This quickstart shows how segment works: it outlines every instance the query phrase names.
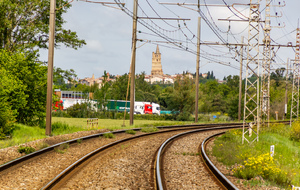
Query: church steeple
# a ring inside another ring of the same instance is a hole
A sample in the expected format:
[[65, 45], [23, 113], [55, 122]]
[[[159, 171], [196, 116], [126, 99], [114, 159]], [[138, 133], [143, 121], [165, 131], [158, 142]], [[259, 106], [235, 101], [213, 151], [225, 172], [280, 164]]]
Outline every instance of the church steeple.
[[160, 75], [162, 76], [163, 74], [161, 62], [161, 53], [159, 51], [159, 47], [157, 44], [156, 52], [152, 52], [152, 66], [151, 75]]
[[156, 53], [157, 54], [161, 53], [159, 51], [159, 46], [157, 44]]

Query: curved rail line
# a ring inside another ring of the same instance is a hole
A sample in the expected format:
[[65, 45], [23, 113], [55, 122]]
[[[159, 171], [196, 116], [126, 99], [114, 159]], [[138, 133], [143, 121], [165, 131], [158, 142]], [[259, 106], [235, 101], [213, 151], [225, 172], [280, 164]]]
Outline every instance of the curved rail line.
[[[57, 147], [58, 147], [62, 144], [68, 143], [69, 144], [76, 144], [77, 142], [77, 140], [85, 140], [95, 138], [99, 138], [97, 137], [102, 136], [107, 133], [111, 133], [116, 134], [120, 133], [124, 133], [128, 130], [118, 130], [120, 131], [107, 132], [95, 134], [83, 137], [81, 137], [67, 141], [62, 142], [45, 148], [26, 155], [13, 160], [6, 163], [2, 165], [0, 165], [0, 172], [1, 172], [14, 166], [23, 162], [34, 158], [42, 155], [48, 152], [52, 151]], [[184, 125], [166, 126], [156, 127], [159, 129], [169, 129], [183, 127], [190, 128], [195, 127], [193, 128], [206, 127], [212, 126], [211, 127], [219, 125], [228, 125], [228, 123], [223, 123], [221, 124], [200, 124]], [[143, 128], [134, 128], [136, 129], [130, 129], [132, 130], [139, 131]], [[241, 125], [241, 123], [233, 123], [231, 124], [237, 125]]]
[[[177, 128], [181, 126], [176, 126], [176, 128], [174, 129], [163, 131], [159, 131], [157, 132], [144, 134], [124, 139], [110, 143], [95, 150], [84, 156], [80, 159], [75, 162], [59, 174], [43, 187], [40, 189], [56, 189], [62, 185], [72, 175], [77, 172], [88, 162], [94, 158], [99, 154], [105, 150], [112, 147], [125, 142], [135, 139], [143, 137], [161, 133], [173, 132], [175, 131], [190, 130], [201, 127], [202, 128], [206, 127], [205, 129], [210, 129], [208, 128], [207, 127], [212, 127], [219, 126], [219, 124], [211, 124], [209, 125], [191, 125], [179, 128]], [[239, 125], [235, 123], [232, 125], [236, 126], [240, 126], [240, 123]], [[171, 126], [167, 126], [167, 128], [174, 128]], [[221, 124], [227, 126], [229, 125], [227, 124]]]
[[215, 137], [221, 135], [225, 133], [226, 132], [222, 132], [210, 136], [205, 139], [201, 144], [201, 153], [202, 159], [203, 159], [205, 164], [222, 185], [227, 189], [232, 190], [238, 190], [238, 188], [225, 177], [214, 165], [210, 160], [206, 153], [206, 147], [207, 143]]
[[236, 126], [226, 125], [228, 126], [209, 128], [199, 129], [182, 133], [175, 135], [166, 140], [161, 146], [158, 151], [156, 159], [155, 170], [156, 189], [160, 190], [167, 189], [165, 183], [164, 174], [163, 176], [162, 158], [166, 148], [175, 140], [176, 140], [181, 137], [189, 134], [207, 131], [211, 130], [228, 129], [243, 127], [241, 126], [243, 125], [239, 126], [234, 125]]

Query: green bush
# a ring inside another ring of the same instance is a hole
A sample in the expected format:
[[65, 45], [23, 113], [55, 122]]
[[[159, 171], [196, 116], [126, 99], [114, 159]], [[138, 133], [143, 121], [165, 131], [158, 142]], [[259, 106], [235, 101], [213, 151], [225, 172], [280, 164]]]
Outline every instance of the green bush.
[[[70, 130], [70, 126], [66, 123], [60, 122], [55, 122], [53, 123], [52, 123], [51, 127], [52, 131], [63, 131]], [[44, 129], [46, 128], [46, 125], [44, 124], [39, 126]]]
[[29, 147], [25, 146], [26, 147], [22, 146], [21, 146], [18, 148], [18, 152], [22, 154], [23, 153], [28, 154], [36, 151], [33, 147]]
[[158, 128], [151, 126], [153, 127], [146, 127], [142, 128], [142, 130], [140, 131], [147, 133], [155, 132], [158, 131]]
[[269, 153], [259, 155], [255, 157], [251, 157], [246, 161], [245, 161], [243, 166], [240, 166], [233, 169], [234, 175], [239, 178], [247, 179], [248, 180], [253, 178], [257, 176], [261, 176], [263, 179], [267, 179], [274, 182], [279, 185], [283, 185], [286, 186], [290, 185], [291, 181], [289, 180], [287, 175], [288, 173], [280, 169], [277, 165], [277, 161], [271, 157]]
[[300, 141], [300, 122], [294, 122], [292, 125], [290, 136], [291, 139], [296, 141]]
[[115, 138], [115, 135], [112, 133], [105, 133], [104, 132], [103, 137], [108, 138]]
[[100, 112], [95, 112], [92, 108], [90, 104], [91, 103], [84, 103], [78, 104], [78, 103], [69, 108], [67, 110], [68, 115], [75, 118], [96, 118], [100, 117]]
[[55, 110], [57, 111], [53, 111], [52, 114], [53, 117], [63, 117], [70, 118], [71, 116], [65, 111], [59, 110]]
[[193, 121], [194, 119], [191, 115], [191, 114], [187, 112], [183, 112], [179, 114], [176, 119], [178, 121]]

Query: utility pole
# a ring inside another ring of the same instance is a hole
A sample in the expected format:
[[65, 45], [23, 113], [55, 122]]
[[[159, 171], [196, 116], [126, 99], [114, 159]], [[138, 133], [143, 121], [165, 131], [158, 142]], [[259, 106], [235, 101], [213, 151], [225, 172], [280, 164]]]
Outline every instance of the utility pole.
[[[241, 119], [241, 107], [242, 91], [242, 75], [243, 59], [243, 46], [241, 46], [240, 55], [240, 69], [239, 84], [239, 98], [238, 113], [238, 121], [242, 120]], [[245, 43], [244, 42], [244, 38], [242, 35], [241, 40], [241, 44]]]
[[293, 118], [296, 118], [298, 121], [299, 109], [299, 80], [300, 54], [300, 32], [299, 23], [298, 26], [296, 36], [296, 42], [295, 59], [293, 65], [293, 83], [292, 98], [291, 109], [290, 122], [290, 126]]
[[[245, 140], [249, 143], [256, 141], [258, 141], [258, 137], [260, 124], [260, 108], [259, 93], [260, 89], [259, 80], [259, 71], [260, 67], [259, 58], [259, 25], [260, 19], [259, 4], [260, 0], [256, 0], [256, 3], [252, 2], [255, 0], [250, 0], [249, 24], [248, 35], [247, 58], [246, 72], [245, 85], [244, 108], [243, 128], [242, 141], [243, 144]], [[253, 131], [256, 136], [251, 142], [250, 138]], [[248, 127], [247, 120], [251, 120], [254, 122]], [[257, 126], [257, 131], [253, 130], [253, 126]], [[249, 135], [249, 140], [246, 136], [247, 132]], [[249, 80], [251, 76], [252, 80]]]
[[195, 123], [199, 122], [198, 121], [198, 103], [199, 87], [199, 70], [200, 54], [200, 37], [201, 21], [201, 17], [198, 17], [198, 23], [197, 40], [197, 52], [196, 69], [196, 81], [195, 79], [196, 88], [195, 105]]
[[270, 23], [271, 25], [270, 0], [266, 0], [265, 19], [264, 35], [263, 44], [264, 42], [263, 51], [262, 74], [261, 83], [261, 111], [260, 109], [261, 115], [261, 119], [264, 124], [266, 121], [269, 126], [270, 100], [270, 96], [269, 92], [270, 84], [270, 74], [271, 54], [271, 46], [270, 48], [271, 41], [270, 34], [271, 28]]
[[54, 48], [55, 28], [55, 16], [56, 0], [50, 0], [50, 10], [49, 29], [49, 38], [48, 57], [48, 64], [47, 83], [47, 94], [46, 113], [46, 132], [45, 134], [49, 136], [51, 135], [51, 127], [52, 121], [51, 123], [52, 117], [52, 95], [53, 89], [52, 91], [53, 77], [53, 68]]
[[287, 110], [288, 98], [287, 96], [288, 92], [287, 94], [288, 90], [288, 80], [289, 68], [288, 67], [289, 63], [289, 59], [287, 59], [286, 68], [286, 79], [285, 94], [285, 120], [286, 118], [287, 114]]
[[136, 34], [137, 28], [137, 10], [138, 0], [134, 0], [133, 15], [133, 22], [132, 41], [132, 45], [131, 64], [131, 74], [130, 72], [131, 77], [131, 81], [130, 96], [130, 125], [133, 125], [134, 121], [134, 110], [135, 92], [135, 66], [136, 52], [136, 48], [137, 32]]

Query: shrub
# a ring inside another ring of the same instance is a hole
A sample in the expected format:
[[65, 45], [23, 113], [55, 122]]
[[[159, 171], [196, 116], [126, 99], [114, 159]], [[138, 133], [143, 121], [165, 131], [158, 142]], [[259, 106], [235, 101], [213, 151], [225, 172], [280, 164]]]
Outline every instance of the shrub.
[[290, 127], [283, 124], [270, 124], [268, 128], [267, 126], [263, 127], [262, 133], [263, 132], [269, 132], [282, 135], [283, 136], [289, 136], [290, 134]]
[[100, 115], [100, 113], [94, 111], [90, 103], [84, 103], [78, 104], [78, 103], [69, 108], [67, 110], [68, 115], [72, 116], [70, 117], [81, 118], [98, 118]]
[[294, 122], [292, 125], [290, 136], [291, 139], [296, 141], [300, 141], [300, 122]]
[[41, 149], [49, 147], [49, 144], [44, 142], [40, 144], [39, 145], [39, 149]]
[[69, 147], [69, 144], [68, 143], [64, 143], [62, 144], [58, 147], [54, 148], [54, 151], [62, 154], [66, 152]]
[[[14, 123], [15, 119], [15, 115], [13, 109], [12, 111], [10, 105], [6, 105], [8, 104], [4, 101], [0, 101], [2, 102], [2, 106], [0, 106], [0, 139], [4, 139], [12, 133], [15, 127], [13, 123]], [[0, 100], [2, 100], [1, 97]]]
[[272, 157], [271, 157], [269, 153], [265, 153], [267, 154], [263, 154], [256, 157], [251, 157], [246, 161], [245, 161], [243, 167], [242, 165], [234, 169], [233, 170], [235, 176], [239, 178], [247, 179], [248, 180], [253, 178], [257, 176], [261, 176], [263, 179], [267, 179], [276, 183], [280, 185], [288, 185], [291, 183], [288, 179], [287, 172], [284, 171], [277, 167], [276, 162], [276, 160]]
[[115, 138], [115, 135], [112, 133], [105, 133], [104, 132], [103, 137], [108, 138]]
[[23, 153], [28, 154], [36, 151], [33, 147], [21, 146], [18, 148], [18, 152], [22, 154]]
[[77, 139], [77, 143], [80, 144], [82, 143], [82, 139]]
[[52, 114], [53, 117], [63, 117], [70, 118], [71, 116], [65, 111], [59, 110], [55, 110], [57, 111], [53, 111]]
[[155, 132], [159, 130], [157, 128], [152, 126], [153, 127], [146, 127], [142, 128], [142, 130], [141, 131], [146, 133]]
[[67, 130], [71, 129], [70, 128], [70, 126], [66, 123], [60, 122], [56, 122], [52, 124], [52, 131]]
[[135, 135], [136, 133], [136, 131], [132, 130], [127, 130], [126, 132], [127, 134], [131, 134]]

